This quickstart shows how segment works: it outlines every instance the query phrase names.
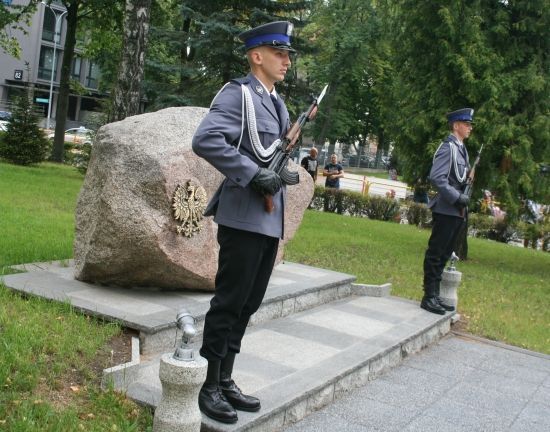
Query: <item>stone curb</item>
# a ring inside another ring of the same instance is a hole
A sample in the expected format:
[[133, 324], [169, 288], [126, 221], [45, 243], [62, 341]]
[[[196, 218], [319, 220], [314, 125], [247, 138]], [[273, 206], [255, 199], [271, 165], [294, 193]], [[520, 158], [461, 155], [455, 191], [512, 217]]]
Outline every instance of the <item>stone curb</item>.
[[452, 334], [465, 338], [473, 340], [490, 345], [500, 348], [540, 358], [546, 360], [550, 360], [550, 355], [510, 345], [500, 342], [481, 337], [471, 334], [458, 331], [452, 330]]
[[140, 357], [140, 345], [139, 338], [135, 337], [131, 337], [131, 361], [126, 363], [120, 364], [103, 370], [103, 374], [101, 382], [101, 387], [104, 389], [111, 387], [118, 389], [126, 389], [130, 383], [135, 381], [138, 377], [141, 362]]

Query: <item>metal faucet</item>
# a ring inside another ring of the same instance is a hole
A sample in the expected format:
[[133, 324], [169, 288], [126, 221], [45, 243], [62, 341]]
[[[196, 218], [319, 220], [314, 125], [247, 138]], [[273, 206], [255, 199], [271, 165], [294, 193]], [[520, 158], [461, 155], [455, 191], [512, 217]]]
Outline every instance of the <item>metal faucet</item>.
[[456, 267], [455, 266], [456, 262], [460, 260], [458, 256], [456, 255], [454, 251], [453, 251], [451, 256], [450, 259], [450, 263], [448, 267], [447, 268], [448, 271], [456, 271]]
[[189, 344], [197, 332], [195, 326], [195, 318], [185, 309], [183, 309], [177, 314], [176, 321], [177, 328], [182, 331], [182, 336], [180, 344], [177, 348], [173, 356], [174, 359], [182, 361], [193, 361], [195, 357], [194, 351]]

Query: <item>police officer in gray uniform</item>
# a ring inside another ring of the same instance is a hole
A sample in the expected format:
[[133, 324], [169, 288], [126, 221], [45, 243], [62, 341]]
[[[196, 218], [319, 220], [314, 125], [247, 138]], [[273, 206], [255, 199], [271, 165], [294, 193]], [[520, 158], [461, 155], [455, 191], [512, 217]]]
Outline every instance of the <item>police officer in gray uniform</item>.
[[[284, 234], [284, 209], [286, 189], [279, 175], [267, 168], [281, 137], [290, 126], [288, 110], [275, 89], [274, 84], [283, 80], [291, 63], [289, 55], [294, 50], [289, 43], [293, 24], [283, 21], [258, 26], [238, 36], [244, 42], [251, 71], [246, 77], [232, 80], [219, 91], [212, 102], [209, 112], [196, 130], [192, 143], [194, 152], [208, 161], [226, 177], [208, 205], [205, 214], [214, 216], [214, 221], [218, 224], [219, 264], [215, 282], [215, 293], [205, 318], [203, 341], [200, 354], [208, 360], [207, 378], [199, 394], [199, 407], [204, 414], [221, 422], [234, 424], [238, 419], [236, 410], [255, 411], [260, 410], [260, 401], [255, 397], [243, 394], [231, 378], [235, 356], [240, 351], [241, 341], [250, 317], [260, 307], [274, 266], [279, 240]], [[264, 195], [273, 195], [274, 211], [265, 211]]]
[[463, 141], [470, 136], [474, 109], [466, 108], [446, 114], [451, 134], [441, 143], [434, 156], [432, 166], [429, 177], [432, 184], [437, 189], [437, 193], [427, 206], [432, 210], [433, 227], [424, 261], [424, 294], [420, 307], [430, 312], [443, 315], [447, 311], [453, 311], [454, 307], [446, 303], [439, 297], [440, 283], [445, 264], [451, 255], [461, 226], [464, 222], [464, 217], [469, 200], [468, 196], [462, 193], [467, 179], [467, 175], [470, 168], [468, 153]]

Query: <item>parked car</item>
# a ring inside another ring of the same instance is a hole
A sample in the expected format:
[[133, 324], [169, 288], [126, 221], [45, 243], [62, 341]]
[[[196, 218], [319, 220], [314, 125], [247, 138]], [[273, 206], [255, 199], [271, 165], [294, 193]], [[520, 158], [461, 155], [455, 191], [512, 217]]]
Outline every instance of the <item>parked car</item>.
[[[65, 131], [65, 142], [68, 142], [76, 144], [91, 144], [92, 142], [91, 134], [93, 131], [82, 126], [78, 128], [72, 128]], [[55, 133], [52, 131], [47, 133], [47, 138], [53, 141]]]
[[12, 114], [10, 113], [12, 112], [4, 111], [0, 111], [0, 120], [2, 121], [6, 121], [10, 119]]

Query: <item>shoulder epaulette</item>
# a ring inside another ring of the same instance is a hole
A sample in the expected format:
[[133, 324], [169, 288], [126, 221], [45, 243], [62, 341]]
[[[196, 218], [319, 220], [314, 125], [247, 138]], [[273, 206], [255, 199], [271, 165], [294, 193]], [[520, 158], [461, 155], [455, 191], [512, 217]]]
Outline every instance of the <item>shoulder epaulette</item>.
[[246, 84], [250, 83], [250, 78], [248, 77], [243, 77], [239, 78], [235, 78], [230, 80], [230, 82], [235, 83], [239, 85]]

